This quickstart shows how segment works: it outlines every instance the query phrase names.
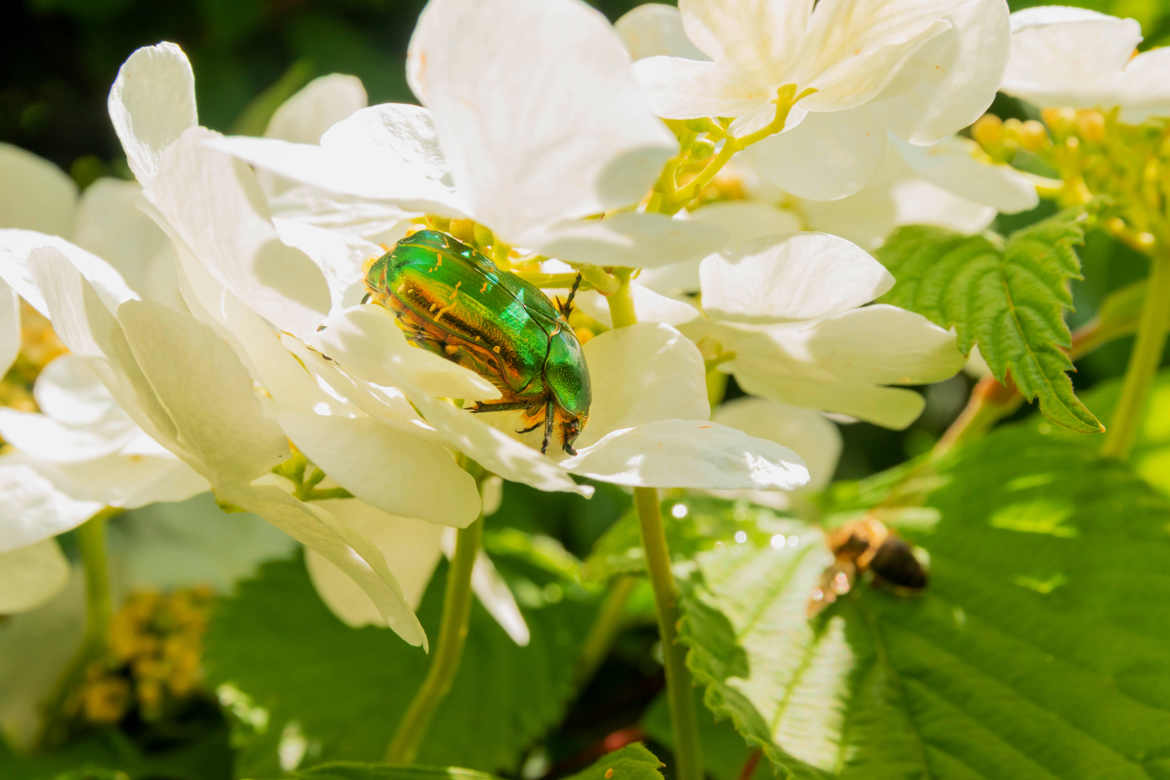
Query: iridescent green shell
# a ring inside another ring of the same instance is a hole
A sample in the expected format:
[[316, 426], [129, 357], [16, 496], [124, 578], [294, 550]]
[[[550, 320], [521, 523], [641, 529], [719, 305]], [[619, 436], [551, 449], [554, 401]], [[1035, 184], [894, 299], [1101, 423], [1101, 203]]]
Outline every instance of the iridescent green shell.
[[394, 312], [411, 342], [464, 366], [495, 383], [505, 400], [481, 405], [481, 412], [493, 408], [526, 408], [534, 417], [542, 407], [561, 421], [565, 448], [571, 452], [571, 441], [587, 419], [591, 398], [589, 375], [581, 346], [568, 321], [540, 289], [518, 276], [502, 270], [475, 249], [443, 233], [427, 229], [408, 236], [369, 266], [365, 282], [374, 299]]

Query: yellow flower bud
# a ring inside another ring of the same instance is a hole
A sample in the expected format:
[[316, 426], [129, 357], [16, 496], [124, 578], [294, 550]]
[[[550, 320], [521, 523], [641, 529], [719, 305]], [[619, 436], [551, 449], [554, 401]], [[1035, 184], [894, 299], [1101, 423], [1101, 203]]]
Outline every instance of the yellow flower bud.
[[1018, 136], [1020, 147], [1028, 151], [1036, 152], [1042, 149], [1048, 143], [1049, 139], [1047, 131], [1045, 127], [1042, 123], [1035, 120], [1028, 120], [1022, 123], [1018, 132]]
[[1076, 111], [1070, 108], [1057, 108], [1052, 107], [1043, 109], [1041, 116], [1044, 122], [1055, 136], [1063, 136], [1072, 131], [1076, 120]]
[[1096, 144], [1100, 143], [1104, 140], [1106, 133], [1106, 123], [1104, 115], [1098, 110], [1081, 110], [1076, 112], [1076, 121], [1077, 132], [1084, 141]]
[[989, 153], [1000, 148], [1004, 139], [1004, 123], [999, 117], [993, 114], [985, 114], [974, 123], [971, 129], [973, 139]]

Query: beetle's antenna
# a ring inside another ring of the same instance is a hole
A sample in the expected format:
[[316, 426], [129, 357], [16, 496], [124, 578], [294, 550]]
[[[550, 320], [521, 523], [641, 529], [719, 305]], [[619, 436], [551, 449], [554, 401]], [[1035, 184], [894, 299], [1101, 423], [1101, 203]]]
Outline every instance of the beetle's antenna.
[[567, 319], [571, 313], [573, 300], [578, 290], [582, 280], [582, 274], [578, 273], [571, 288], [570, 292], [567, 298], [560, 306], [562, 315]]

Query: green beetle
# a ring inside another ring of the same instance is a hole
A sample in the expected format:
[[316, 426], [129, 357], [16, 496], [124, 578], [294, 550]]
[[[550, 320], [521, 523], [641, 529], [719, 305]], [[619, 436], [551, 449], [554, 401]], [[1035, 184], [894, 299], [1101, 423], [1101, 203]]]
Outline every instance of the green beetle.
[[590, 379], [581, 345], [567, 319], [577, 284], [564, 304], [555, 305], [536, 286], [511, 273], [502, 270], [475, 249], [436, 230], [421, 230], [402, 239], [395, 247], [369, 264], [365, 277], [369, 298], [394, 312], [409, 341], [484, 376], [501, 390], [502, 400], [476, 403], [471, 412], [524, 410], [527, 426], [517, 432], [524, 433], [545, 426], [541, 452], [546, 452], [555, 425], [559, 426], [564, 452], [576, 454], [572, 444], [587, 421], [591, 399]]

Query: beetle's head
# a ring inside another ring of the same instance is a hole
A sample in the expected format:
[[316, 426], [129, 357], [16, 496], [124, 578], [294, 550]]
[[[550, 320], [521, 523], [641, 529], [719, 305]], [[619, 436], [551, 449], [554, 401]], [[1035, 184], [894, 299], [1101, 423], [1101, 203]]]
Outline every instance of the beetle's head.
[[566, 414], [561, 426], [563, 450], [570, 455], [577, 455], [576, 451], [572, 445], [575, 440], [579, 435], [587, 420], [587, 414], [579, 415]]

